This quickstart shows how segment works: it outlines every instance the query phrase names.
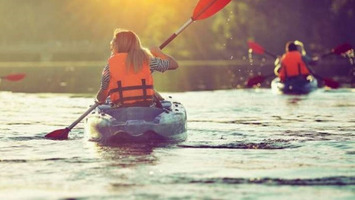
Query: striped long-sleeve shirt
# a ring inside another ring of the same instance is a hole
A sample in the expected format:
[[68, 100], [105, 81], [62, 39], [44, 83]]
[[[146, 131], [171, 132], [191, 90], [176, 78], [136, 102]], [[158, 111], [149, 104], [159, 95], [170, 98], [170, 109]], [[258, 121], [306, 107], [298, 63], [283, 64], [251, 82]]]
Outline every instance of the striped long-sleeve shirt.
[[[169, 67], [169, 60], [165, 60], [155, 57], [150, 59], [150, 68], [151, 72], [157, 71], [161, 72], [165, 72]], [[110, 79], [110, 76], [109, 65], [106, 65], [102, 73], [101, 84], [101, 88], [102, 90], [106, 90], [108, 87]]]

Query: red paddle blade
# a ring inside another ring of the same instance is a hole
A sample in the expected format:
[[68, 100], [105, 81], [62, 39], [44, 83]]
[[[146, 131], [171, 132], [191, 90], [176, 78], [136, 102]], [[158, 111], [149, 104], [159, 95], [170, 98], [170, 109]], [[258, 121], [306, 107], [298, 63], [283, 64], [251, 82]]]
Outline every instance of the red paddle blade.
[[344, 53], [352, 49], [352, 46], [350, 44], [346, 43], [343, 44], [336, 47], [331, 50], [332, 53], [337, 54], [339, 55]]
[[325, 85], [333, 89], [335, 89], [339, 88], [340, 85], [339, 82], [332, 80], [334, 79], [327, 78], [323, 78], [323, 81]]
[[263, 47], [259, 45], [259, 44], [252, 41], [248, 41], [248, 45], [250, 49], [252, 49], [253, 52], [257, 54], [264, 54], [265, 51]]
[[45, 138], [49, 139], [58, 140], [64, 140], [68, 139], [68, 134], [70, 130], [67, 128], [63, 129], [56, 130], [47, 134], [46, 136], [45, 134]]
[[226, 6], [232, 0], [200, 0], [196, 6], [193, 13], [192, 19], [195, 20], [199, 20], [207, 18], [213, 15]]
[[254, 77], [253, 77], [248, 80], [246, 85], [247, 87], [251, 87], [258, 84], [262, 83], [266, 78], [265, 76], [259, 75]]
[[18, 81], [23, 79], [26, 75], [27, 74], [12, 74], [2, 77], [1, 78], [11, 81]]

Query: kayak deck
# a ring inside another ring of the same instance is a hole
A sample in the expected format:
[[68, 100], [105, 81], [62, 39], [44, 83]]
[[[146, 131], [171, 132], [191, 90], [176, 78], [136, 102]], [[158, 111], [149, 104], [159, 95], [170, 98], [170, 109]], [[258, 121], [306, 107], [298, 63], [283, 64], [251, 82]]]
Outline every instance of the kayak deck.
[[90, 140], [102, 142], [126, 143], [133, 142], [180, 142], [186, 140], [187, 136], [186, 129], [186, 112], [184, 106], [178, 102], [166, 101], [161, 101], [162, 108], [152, 107], [133, 107], [113, 108], [108, 105], [99, 105], [96, 110], [87, 117], [85, 121], [85, 134]]

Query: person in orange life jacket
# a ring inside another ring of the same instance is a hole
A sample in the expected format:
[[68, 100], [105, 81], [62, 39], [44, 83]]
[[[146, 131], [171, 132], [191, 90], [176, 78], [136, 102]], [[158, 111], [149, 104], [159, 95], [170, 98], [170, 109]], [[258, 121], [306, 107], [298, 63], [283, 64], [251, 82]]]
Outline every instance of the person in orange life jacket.
[[299, 51], [298, 47], [297, 46], [294, 42], [291, 41], [286, 43], [286, 53], [281, 56], [283, 57], [276, 59], [275, 63], [276, 67], [275, 66], [274, 72], [280, 79], [281, 81], [285, 81], [286, 79], [291, 78], [303, 76], [303, 77], [307, 78], [311, 73], [307, 65], [308, 64], [306, 59], [302, 55]]
[[110, 42], [111, 48], [111, 56], [108, 60], [108, 63], [102, 73], [101, 86], [96, 96], [96, 103], [103, 104], [109, 96], [113, 106], [117, 107], [122, 106], [151, 106], [153, 103], [153, 98], [155, 97], [162, 98], [153, 88], [153, 78], [151, 73], [155, 71], [163, 72], [167, 70], [173, 70], [179, 68], [178, 64], [174, 58], [162, 52], [158, 47], [154, 47], [149, 50], [143, 47], [138, 36], [133, 31], [117, 29], [114, 32], [112, 41]]

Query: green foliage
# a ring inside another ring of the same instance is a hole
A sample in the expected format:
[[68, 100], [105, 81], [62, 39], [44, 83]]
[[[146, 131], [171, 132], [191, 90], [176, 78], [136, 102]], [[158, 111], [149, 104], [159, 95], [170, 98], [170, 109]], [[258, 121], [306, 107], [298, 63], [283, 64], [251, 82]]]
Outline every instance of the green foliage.
[[[76, 52], [89, 55], [98, 54], [90, 57], [105, 58], [110, 54], [108, 46], [112, 36], [112, 31], [117, 27], [130, 29], [137, 32], [145, 46], [158, 46], [182, 25], [191, 15], [197, 0], [107, 0], [103, 1], [93, 0], [0, 0], [0, 26], [2, 30], [0, 34], [0, 58], [7, 53], [19, 54], [27, 50], [22, 46], [27, 46], [33, 49], [33, 54], [42, 51], [59, 55], [72, 54], [70, 46], [75, 46]], [[252, 39], [261, 44], [270, 51], [281, 54], [287, 41], [296, 39], [304, 42], [307, 50], [313, 53], [323, 53], [338, 44], [344, 42], [355, 44], [353, 33], [355, 29], [355, 0], [324, 0], [320, 1], [300, 0], [233, 0], [227, 7], [212, 17], [197, 22], [192, 25], [164, 50], [179, 59], [241, 59], [246, 56], [248, 48], [245, 41]], [[64, 57], [58, 60], [72, 59]]]

